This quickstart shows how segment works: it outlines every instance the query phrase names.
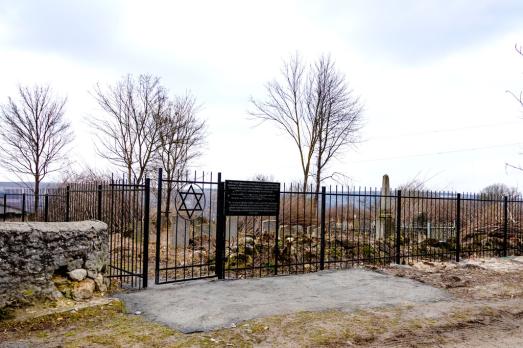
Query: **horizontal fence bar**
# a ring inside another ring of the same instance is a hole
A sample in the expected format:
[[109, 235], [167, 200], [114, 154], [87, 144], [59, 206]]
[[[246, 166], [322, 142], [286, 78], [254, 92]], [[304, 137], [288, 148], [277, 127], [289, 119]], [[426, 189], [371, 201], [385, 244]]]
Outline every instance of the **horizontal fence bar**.
[[156, 284], [169, 284], [182, 282], [190, 280], [205, 279], [215, 278], [218, 276], [216, 275], [208, 275], [206, 276], [201, 276], [197, 278], [193, 278], [187, 279], [188, 278], [180, 279], [161, 280]]
[[192, 181], [194, 180], [168, 180], [164, 178], [163, 180], [162, 178], [162, 182], [167, 183], [171, 182], [169, 183], [188, 184], [203, 184], [216, 185], [219, 183], [216, 181], [204, 181], [198, 180]]
[[[47, 188], [36, 195], [28, 191], [13, 193], [0, 193], [0, 213], [5, 221], [75, 221], [85, 219], [98, 219], [107, 223], [110, 231], [110, 277], [136, 284], [148, 272], [147, 253], [159, 255], [151, 272], [158, 284], [213, 277], [240, 278], [312, 272], [322, 269], [333, 269], [369, 264], [385, 265], [394, 262], [409, 264], [423, 260], [438, 261], [458, 260], [468, 257], [523, 255], [523, 198], [510, 196], [489, 197], [479, 194], [427, 191], [413, 192], [408, 190], [383, 192], [373, 188], [355, 188], [332, 186], [318, 191], [312, 186], [305, 188], [293, 185], [282, 185], [280, 192], [280, 208], [277, 216], [249, 217], [227, 217], [222, 222], [225, 230], [216, 253], [218, 181], [201, 179], [195, 176], [195, 180], [162, 180], [163, 189], [151, 187], [150, 208], [157, 211], [150, 221], [146, 218], [146, 185], [131, 183], [106, 181]], [[180, 217], [178, 188], [191, 184], [200, 185], [206, 201], [197, 220], [185, 220]], [[144, 235], [145, 225], [150, 225], [156, 235], [151, 237], [151, 250]], [[172, 192], [167, 192], [167, 185], [174, 183]]]
[[143, 275], [142, 273], [138, 273], [130, 271], [127, 270], [113, 265], [109, 265], [109, 268], [125, 273], [125, 275], [120, 274], [112, 275], [107, 276], [110, 277], [118, 277], [127, 276], [140, 277], [140, 279]]

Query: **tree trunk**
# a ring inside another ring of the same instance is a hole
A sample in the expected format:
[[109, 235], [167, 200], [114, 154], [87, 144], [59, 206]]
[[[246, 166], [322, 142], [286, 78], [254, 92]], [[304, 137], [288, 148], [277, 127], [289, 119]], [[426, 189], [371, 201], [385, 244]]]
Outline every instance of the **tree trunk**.
[[316, 184], [315, 193], [318, 194], [320, 190], [321, 180], [321, 168], [319, 165], [316, 172]]
[[35, 180], [34, 185], [34, 214], [37, 215], [39, 206], [39, 200], [40, 182], [40, 176], [38, 175], [34, 175]]
[[128, 172], [127, 174], [127, 178], [129, 185], [132, 181], [132, 168], [130, 164], [128, 164], [127, 168]]
[[318, 152], [316, 166], [316, 186], [315, 190], [316, 196], [317, 197], [320, 190], [321, 180], [322, 160], [322, 155], [324, 147], [323, 144], [323, 135], [321, 131], [320, 131], [319, 135], [318, 144]]
[[303, 187], [303, 192], [306, 192], [307, 188], [308, 180], [308, 173], [305, 173], [304, 171]]

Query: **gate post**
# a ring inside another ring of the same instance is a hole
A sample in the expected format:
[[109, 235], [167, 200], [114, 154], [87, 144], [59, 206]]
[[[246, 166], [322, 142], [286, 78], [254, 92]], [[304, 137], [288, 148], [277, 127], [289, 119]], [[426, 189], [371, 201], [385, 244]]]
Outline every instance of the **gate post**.
[[274, 253], [275, 255], [274, 272], [276, 276], [278, 273], [278, 262], [280, 253], [279, 246], [279, 228], [280, 224], [279, 219], [279, 211], [278, 214], [276, 217], [276, 221], [275, 240]]
[[459, 192], [457, 195], [456, 222], [456, 262], [460, 262], [461, 244], [461, 195]]
[[26, 212], [26, 192], [22, 193], [22, 222], [26, 221], [25, 220]]
[[326, 228], [326, 223], [325, 219], [326, 211], [326, 187], [322, 185], [321, 192], [321, 206], [320, 219], [321, 231], [320, 254], [320, 270], [324, 270], [325, 254], [325, 250], [326, 244], [325, 240]]
[[102, 219], [102, 185], [98, 185], [97, 192], [97, 218], [100, 222]]
[[7, 195], [8, 194], [4, 193], [3, 200], [3, 219], [4, 223], [6, 221], [7, 207]]
[[49, 197], [47, 192], [44, 197], [44, 221], [47, 222], [49, 221]]
[[503, 233], [504, 231], [503, 238], [503, 256], [507, 258], [508, 252], [508, 200], [507, 196], [503, 196], [503, 201], [504, 213], [503, 211], [504, 218]]
[[215, 272], [219, 280], [225, 278], [225, 230], [226, 220], [224, 208], [225, 189], [224, 184], [221, 179], [221, 173], [218, 173], [218, 186], [217, 199], [216, 240]]
[[67, 185], [66, 190], [66, 202], [65, 221], [68, 222], [70, 221], [70, 187], [71, 186]]
[[143, 215], [144, 213], [143, 234], [143, 255], [142, 278], [142, 287], [147, 289], [148, 283], [149, 245], [149, 231], [150, 209], [150, 179], [146, 177], [145, 181], [144, 204], [144, 208]]
[[158, 171], [157, 194], [157, 207], [156, 230], [156, 244], [155, 267], [155, 284], [159, 284], [160, 260], [160, 239], [161, 232], [162, 198], [162, 178], [163, 174], [162, 172], [162, 168], [159, 168]]
[[401, 240], [401, 190], [398, 190], [397, 193], [396, 215], [396, 251], [395, 260], [396, 264], [400, 264], [401, 262], [401, 244], [400, 246]]

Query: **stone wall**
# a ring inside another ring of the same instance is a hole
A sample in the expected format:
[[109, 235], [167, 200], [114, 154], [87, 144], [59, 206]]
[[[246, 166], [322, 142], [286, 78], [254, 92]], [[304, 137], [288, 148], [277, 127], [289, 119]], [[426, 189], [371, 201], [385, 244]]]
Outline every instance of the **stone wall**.
[[103, 276], [109, 257], [109, 247], [107, 225], [99, 221], [84, 221], [80, 222], [8, 222], [0, 223], [0, 308], [10, 305], [30, 303], [36, 300], [55, 299], [64, 296], [79, 300], [89, 298], [95, 289], [101, 291], [106, 291], [107, 280]]

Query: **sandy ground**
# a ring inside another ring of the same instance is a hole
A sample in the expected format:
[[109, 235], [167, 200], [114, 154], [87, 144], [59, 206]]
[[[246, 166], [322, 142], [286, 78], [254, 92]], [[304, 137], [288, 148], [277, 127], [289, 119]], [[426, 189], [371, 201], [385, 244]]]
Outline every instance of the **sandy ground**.
[[[455, 299], [449, 302], [455, 308], [461, 308], [463, 313], [471, 308], [479, 306], [497, 314], [478, 320], [472, 320], [457, 326], [450, 330], [443, 330], [439, 332], [427, 332], [420, 337], [416, 337], [420, 342], [433, 340], [434, 345], [445, 347], [523, 347], [523, 257], [511, 257], [507, 258], [471, 259], [456, 263], [421, 262], [408, 266], [400, 266], [396, 265], [376, 270], [383, 273], [411, 279], [447, 290]], [[402, 343], [407, 346], [412, 346], [414, 341]], [[438, 344], [434, 337], [438, 337], [442, 341]]]

